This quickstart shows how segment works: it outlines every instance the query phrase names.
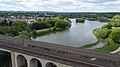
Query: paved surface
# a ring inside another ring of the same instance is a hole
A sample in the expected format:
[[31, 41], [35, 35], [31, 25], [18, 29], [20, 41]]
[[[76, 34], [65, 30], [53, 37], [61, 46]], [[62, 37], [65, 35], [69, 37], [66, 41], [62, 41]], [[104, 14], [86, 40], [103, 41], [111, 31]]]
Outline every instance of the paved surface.
[[[56, 44], [43, 42], [32, 41], [30, 40], [25, 40], [17, 38], [10, 37], [8, 36], [4, 36], [0, 35], [0, 48], [8, 49], [9, 50], [22, 53], [33, 56], [39, 57], [44, 59], [51, 60], [56, 62], [65, 64], [70, 65], [76, 67], [81, 67], [79, 66], [86, 67], [120, 67], [120, 55], [117, 55], [109, 53], [97, 52], [92, 50], [84, 49], [73, 47]], [[94, 58], [97, 58], [93, 60], [90, 60]]]
[[116, 53], [120, 52], [120, 47], [114, 51], [110, 52], [111, 53]]

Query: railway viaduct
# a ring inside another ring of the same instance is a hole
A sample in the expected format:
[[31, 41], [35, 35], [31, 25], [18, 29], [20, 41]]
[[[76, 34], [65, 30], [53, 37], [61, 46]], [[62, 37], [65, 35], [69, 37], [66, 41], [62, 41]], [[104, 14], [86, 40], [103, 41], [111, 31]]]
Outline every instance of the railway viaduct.
[[102, 52], [98, 52], [86, 49], [84, 49], [73, 47], [61, 45], [49, 43], [44, 42], [40, 42], [28, 40], [21, 39], [7, 36], [0, 35], [0, 50], [2, 51], [9, 52], [11, 56], [12, 67], [120, 67], [120, 56], [115, 54], [106, 53]]
[[52, 61], [40, 58], [39, 58], [34, 55], [32, 56], [25, 54], [17, 52], [15, 52], [8, 50], [4, 49], [0, 49], [1, 50], [7, 52], [9, 52], [11, 55], [12, 67], [73, 67], [71, 66], [59, 63]]

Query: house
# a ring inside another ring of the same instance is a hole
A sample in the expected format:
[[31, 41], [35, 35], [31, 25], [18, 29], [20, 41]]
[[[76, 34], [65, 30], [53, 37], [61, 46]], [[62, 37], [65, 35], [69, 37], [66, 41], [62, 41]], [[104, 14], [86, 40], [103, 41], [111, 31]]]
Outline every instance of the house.
[[0, 17], [0, 23], [1, 23], [6, 19], [4, 17]]

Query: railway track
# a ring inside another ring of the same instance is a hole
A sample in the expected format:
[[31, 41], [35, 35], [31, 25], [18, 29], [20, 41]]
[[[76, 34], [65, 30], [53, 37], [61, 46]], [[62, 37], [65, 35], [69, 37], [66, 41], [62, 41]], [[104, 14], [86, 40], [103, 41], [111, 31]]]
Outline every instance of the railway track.
[[[10, 46], [5, 44], [5, 43], [2, 43], [0, 42], [0, 48], [4, 48], [4, 49], [7, 49], [12, 51], [19, 52], [24, 54], [31, 55], [31, 56], [36, 56], [36, 57], [39, 57], [44, 59], [46, 59], [46, 58], [56, 59], [54, 61], [56, 60], [58, 63], [60, 59], [62, 61], [62, 63], [66, 63], [67, 62], [67, 63], [72, 63], [67, 65], [71, 65], [75, 67], [79, 67], [81, 65], [82, 67], [86, 67], [87, 66], [87, 67], [100, 67], [102, 65], [92, 64], [92, 63], [88, 63], [83, 61], [74, 60], [74, 59], [66, 58], [66, 57], [62, 57], [54, 54], [51, 54], [52, 53], [44, 52], [44, 51], [36, 51], [37, 50], [31, 49], [31, 48], [26, 48], [19, 45], [19, 46]], [[40, 57], [41, 55], [42, 57]], [[48, 59], [49, 60], [49, 59]], [[73, 65], [74, 64], [74, 65]], [[78, 65], [78, 66], [77, 66]]]
[[[112, 63], [113, 62], [115, 62], [120, 63], [120, 56], [118, 55], [107, 53], [103, 53], [89, 50], [85, 49], [78, 48], [74, 47], [67, 46], [55, 44], [42, 42], [37, 42], [29, 40], [24, 40], [17, 38], [16, 38], [5, 36], [0, 35], [0, 46], [4, 46], [4, 48], [7, 47], [10, 49], [11, 47], [11, 49], [15, 49], [16, 51], [19, 50], [18, 52], [21, 51], [30, 52], [32, 56], [32, 53], [35, 53], [37, 56], [42, 55], [40, 56], [45, 55], [47, 59], [47, 57], [49, 57], [53, 58], [52, 57], [55, 59], [56, 58], [57, 60], [61, 60], [62, 61], [61, 64], [63, 61], [66, 62], [69, 66], [71, 63], [74, 67], [75, 64], [76, 66], [77, 67], [77, 65], [81, 64], [84, 65], [84, 64], [92, 67], [96, 66], [94, 67], [105, 67], [103, 66], [108, 67], [112, 67], [110, 66], [114, 67], [112, 66], [116, 67], [120, 67], [118, 65], [114, 65], [106, 62], [107, 63], [103, 62], [105, 63], [104, 65], [101, 61], [101, 63], [96, 63], [95, 61], [91, 61], [90, 59], [85, 60], [87, 59], [77, 59], [69, 57], [63, 56], [64, 55], [59, 55], [56, 53], [50, 53], [45, 51], [41, 51], [33, 48], [28, 47], [31, 46], [46, 48], [58, 51], [64, 51], [70, 53], [76, 54], [80, 54], [82, 56], [86, 56], [94, 58], [106, 60]], [[3, 44], [5, 45], [1, 45], [1, 43]], [[24, 45], [27, 44], [26, 46]]]

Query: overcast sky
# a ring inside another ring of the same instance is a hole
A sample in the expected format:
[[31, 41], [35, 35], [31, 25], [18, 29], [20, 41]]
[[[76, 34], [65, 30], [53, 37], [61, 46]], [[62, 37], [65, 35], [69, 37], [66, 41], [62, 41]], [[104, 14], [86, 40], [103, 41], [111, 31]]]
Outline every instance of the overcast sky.
[[64, 12], [120, 12], [120, 0], [0, 0], [0, 10], [4, 11], [8, 11], [12, 10], [17, 11], [49, 11]]

